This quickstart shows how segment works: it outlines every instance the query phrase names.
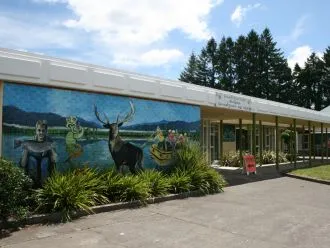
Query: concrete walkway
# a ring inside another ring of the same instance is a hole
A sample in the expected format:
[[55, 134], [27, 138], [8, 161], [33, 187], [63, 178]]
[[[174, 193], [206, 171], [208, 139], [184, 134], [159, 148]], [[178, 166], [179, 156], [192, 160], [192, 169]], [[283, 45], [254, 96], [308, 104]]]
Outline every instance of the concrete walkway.
[[282, 248], [286, 247], [313, 248], [328, 248], [330, 243], [330, 196], [330, 186], [284, 177], [280, 177], [226, 188], [224, 193], [208, 196], [171, 201], [153, 205], [141, 209], [125, 210], [94, 215], [79, 219], [71, 223], [45, 226], [31, 226], [17, 232], [12, 233], [10, 237], [0, 240], [0, 247], [23, 248], [31, 247], [36, 248], [76, 248], [81, 247], [96, 248], [113, 248], [134, 247], [153, 248], [157, 247], [200, 248], [220, 247], [231, 248], [237, 247], [266, 248]]

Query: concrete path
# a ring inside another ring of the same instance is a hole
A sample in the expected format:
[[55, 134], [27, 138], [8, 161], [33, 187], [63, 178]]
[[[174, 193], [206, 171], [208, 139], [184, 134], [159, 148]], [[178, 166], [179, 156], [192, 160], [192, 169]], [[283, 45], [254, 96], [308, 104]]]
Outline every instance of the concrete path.
[[149, 206], [145, 208], [129, 210], [123, 210], [81, 218], [71, 223], [45, 226], [32, 226], [11, 234], [11, 236], [0, 240], [0, 247], [13, 248], [76, 248], [81, 247], [96, 248], [117, 248], [134, 247], [153, 248], [157, 247], [184, 248], [206, 248], [217, 247], [232, 248], [236, 247], [271, 248], [297, 247], [302, 248], [328, 248], [330, 243], [330, 186], [284, 177], [280, 177], [226, 188], [224, 193], [209, 196], [177, 200]]

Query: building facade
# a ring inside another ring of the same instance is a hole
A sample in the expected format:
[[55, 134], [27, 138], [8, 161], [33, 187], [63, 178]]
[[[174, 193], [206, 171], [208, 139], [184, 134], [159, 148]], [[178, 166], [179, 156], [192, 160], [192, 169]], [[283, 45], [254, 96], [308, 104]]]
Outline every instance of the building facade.
[[80, 164], [102, 167], [125, 165], [132, 168], [132, 163], [138, 165], [143, 161], [145, 167], [152, 168], [165, 165], [170, 159], [171, 151], [187, 140], [199, 141], [210, 163], [221, 158], [226, 151], [243, 150], [255, 154], [263, 150], [284, 151], [285, 147], [280, 138], [281, 131], [289, 128], [294, 130], [296, 147], [295, 152], [311, 153], [311, 133], [320, 133], [318, 153], [325, 156], [328, 151], [324, 145], [328, 140], [328, 130], [330, 126], [330, 113], [326, 111], [320, 112], [256, 98], [194, 85], [177, 81], [158, 78], [81, 63], [6, 49], [0, 49], [0, 85], [1, 89], [0, 104], [1, 117], [0, 134], [2, 139], [0, 151], [2, 156], [15, 161], [40, 179], [45, 177], [51, 172], [52, 164], [61, 170]]

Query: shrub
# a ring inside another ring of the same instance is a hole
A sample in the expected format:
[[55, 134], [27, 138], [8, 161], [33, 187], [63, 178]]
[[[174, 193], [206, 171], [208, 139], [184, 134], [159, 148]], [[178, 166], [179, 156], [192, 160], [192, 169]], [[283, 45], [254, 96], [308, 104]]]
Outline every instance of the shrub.
[[229, 152], [224, 153], [222, 158], [221, 165], [222, 166], [236, 167], [240, 167], [240, 156], [239, 152], [231, 151]]
[[49, 212], [56, 212], [58, 211], [62, 213], [63, 220], [71, 220], [71, 212], [79, 210], [87, 212], [92, 212], [90, 207], [100, 204], [107, 203], [108, 201], [106, 197], [101, 193], [105, 190], [100, 176], [96, 170], [86, 168], [76, 170], [62, 174], [57, 172], [47, 179], [43, 187], [37, 191], [38, 210]]
[[[236, 151], [231, 151], [224, 153], [222, 158], [221, 165], [222, 166], [235, 167], [239, 167], [241, 166], [240, 161], [240, 151], [238, 150]], [[248, 151], [242, 151], [242, 156], [248, 154]]]
[[139, 178], [143, 181], [147, 183], [149, 188], [149, 192], [151, 196], [159, 196], [166, 195], [168, 192], [169, 187], [169, 183], [167, 179], [161, 172], [154, 170], [145, 170], [139, 174]]
[[227, 185], [227, 183], [221, 174], [220, 174], [215, 170], [212, 168], [208, 168], [210, 169], [206, 170], [206, 175], [205, 173], [206, 178], [205, 178], [208, 183], [208, 193], [216, 193], [221, 192], [223, 191], [223, 187]]
[[120, 195], [123, 189], [120, 180], [122, 176], [113, 168], [110, 169], [104, 172], [103, 177], [102, 175], [104, 186], [105, 184], [105, 191], [104, 191], [106, 196], [111, 202], [115, 202], [120, 200]]
[[168, 178], [169, 188], [169, 192], [175, 194], [179, 193], [188, 192], [190, 189], [191, 185], [190, 181], [191, 182], [190, 176], [186, 171], [176, 170], [175, 172], [171, 174]]
[[198, 190], [206, 194], [212, 192], [220, 192], [219, 188], [223, 189], [224, 181], [220, 174], [215, 171], [209, 167], [205, 156], [201, 150], [199, 143], [190, 141], [186, 143], [181, 149], [176, 151], [175, 156], [175, 161], [174, 172], [169, 179], [170, 185], [171, 185], [170, 190], [172, 193], [176, 193], [185, 192], [191, 190]]
[[18, 219], [21, 219], [25, 217], [28, 211], [28, 204], [32, 194], [32, 181], [29, 177], [25, 175], [23, 170], [13, 163], [14, 162], [7, 161], [1, 158], [0, 161], [0, 220], [7, 221], [8, 217], [14, 217]]
[[138, 200], [142, 202], [142, 203], [146, 203], [146, 201], [149, 196], [149, 190], [148, 183], [144, 181], [141, 180], [138, 176], [132, 175], [129, 175], [121, 177], [117, 183], [117, 190], [116, 194], [119, 196], [118, 200], [121, 201], [131, 201]]
[[187, 170], [192, 168], [201, 167], [207, 167], [208, 165], [207, 161], [204, 154], [203, 153], [200, 148], [200, 144], [198, 142], [191, 141], [184, 143], [181, 147], [181, 148], [176, 150], [174, 154], [174, 163], [173, 170], [179, 169], [180, 170]]

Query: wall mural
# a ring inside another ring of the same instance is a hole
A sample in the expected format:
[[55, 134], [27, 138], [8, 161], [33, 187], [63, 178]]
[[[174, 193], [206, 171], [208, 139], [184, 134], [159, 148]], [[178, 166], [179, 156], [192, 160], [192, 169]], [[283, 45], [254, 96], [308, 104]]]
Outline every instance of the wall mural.
[[171, 162], [173, 151], [188, 139], [199, 140], [200, 124], [200, 110], [198, 106], [140, 99], [135, 98], [48, 88], [42, 87], [4, 83], [3, 113], [3, 157], [17, 162], [35, 181], [40, 183], [54, 170], [64, 171], [71, 168], [86, 166], [104, 168], [114, 166], [119, 170], [125, 169], [134, 172], [140, 168], [158, 168], [164, 166], [168, 166]]

